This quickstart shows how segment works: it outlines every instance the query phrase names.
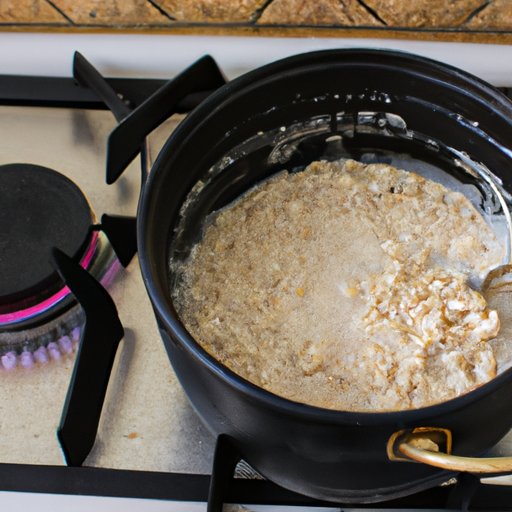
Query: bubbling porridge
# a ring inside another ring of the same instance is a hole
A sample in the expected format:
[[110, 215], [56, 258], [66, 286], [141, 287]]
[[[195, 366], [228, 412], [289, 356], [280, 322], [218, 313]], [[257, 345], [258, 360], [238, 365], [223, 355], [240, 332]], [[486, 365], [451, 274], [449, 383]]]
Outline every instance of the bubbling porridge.
[[171, 292], [178, 312], [188, 331], [213, 357], [250, 382], [285, 398], [324, 408], [353, 411], [389, 411], [422, 407], [454, 398], [492, 380], [511, 357], [499, 323], [509, 314], [502, 295], [498, 297], [472, 288], [470, 283], [482, 279], [505, 259], [505, 249], [485, 220], [466, 197], [420, 175], [384, 164], [364, 164], [351, 160], [333, 162], [315, 161], [300, 173], [282, 172], [263, 182], [211, 217], [200, 242], [195, 245], [188, 260], [176, 267], [180, 284]]

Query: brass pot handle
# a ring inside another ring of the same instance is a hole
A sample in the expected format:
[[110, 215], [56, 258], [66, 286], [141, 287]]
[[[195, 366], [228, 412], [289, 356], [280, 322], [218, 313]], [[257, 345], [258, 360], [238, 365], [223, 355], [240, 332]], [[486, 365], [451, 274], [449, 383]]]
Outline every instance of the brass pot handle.
[[414, 461], [455, 472], [465, 472], [478, 474], [512, 473], [512, 457], [480, 458], [456, 456], [451, 454], [452, 439], [450, 430], [436, 428], [422, 427], [409, 431], [398, 431], [389, 438], [387, 452], [390, 460], [401, 461]]

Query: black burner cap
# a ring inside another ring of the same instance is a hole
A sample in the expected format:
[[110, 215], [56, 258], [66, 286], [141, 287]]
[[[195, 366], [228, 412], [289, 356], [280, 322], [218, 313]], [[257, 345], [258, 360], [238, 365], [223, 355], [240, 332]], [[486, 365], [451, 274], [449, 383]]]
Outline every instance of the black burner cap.
[[0, 311], [8, 312], [31, 305], [35, 301], [45, 298], [55, 292], [62, 284], [51, 263], [51, 248], [56, 247], [72, 257], [80, 257], [84, 250], [90, 237], [90, 227], [93, 221], [89, 204], [80, 189], [68, 178], [53, 170], [41, 166], [26, 164], [0, 165]]

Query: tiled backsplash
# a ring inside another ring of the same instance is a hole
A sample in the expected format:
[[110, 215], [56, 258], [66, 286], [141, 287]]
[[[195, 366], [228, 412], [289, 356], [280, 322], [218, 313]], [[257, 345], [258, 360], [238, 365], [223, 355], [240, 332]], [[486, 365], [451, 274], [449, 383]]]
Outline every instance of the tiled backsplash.
[[280, 35], [334, 37], [389, 37], [504, 43], [512, 43], [512, 0], [210, 0], [1, 0], [0, 5], [0, 30], [61, 30], [139, 31], [204, 34]]

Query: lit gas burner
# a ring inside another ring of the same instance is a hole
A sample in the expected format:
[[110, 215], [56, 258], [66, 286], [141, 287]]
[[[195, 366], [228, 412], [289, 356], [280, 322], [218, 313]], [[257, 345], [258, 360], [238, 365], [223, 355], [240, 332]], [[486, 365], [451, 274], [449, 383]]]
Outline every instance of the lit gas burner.
[[80, 336], [80, 329], [84, 321], [83, 312], [53, 267], [51, 261], [52, 248], [58, 248], [77, 261], [104, 285], [111, 281], [119, 268], [119, 262], [105, 234], [99, 231], [96, 220], [87, 200], [79, 188], [68, 178], [53, 170], [39, 166], [27, 164], [12, 164], [0, 166], [0, 349], [0, 368], [31, 367], [37, 363], [44, 363], [72, 352]]

